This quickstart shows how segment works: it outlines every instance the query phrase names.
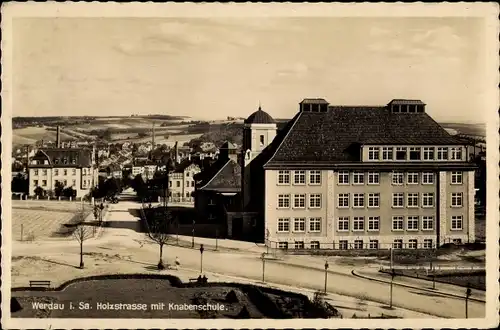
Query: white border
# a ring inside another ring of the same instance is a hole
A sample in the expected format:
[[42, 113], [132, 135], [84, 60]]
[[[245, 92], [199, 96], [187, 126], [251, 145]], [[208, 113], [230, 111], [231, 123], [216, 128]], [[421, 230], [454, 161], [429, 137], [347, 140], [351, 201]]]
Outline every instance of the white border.
[[[230, 327], [235, 328], [269, 327], [282, 328], [288, 327], [329, 328], [350, 327], [354, 328], [373, 327], [413, 328], [418, 321], [418, 328], [468, 327], [487, 328], [498, 325], [499, 319], [498, 303], [499, 291], [498, 280], [499, 258], [498, 231], [499, 217], [499, 136], [498, 132], [499, 118], [497, 112], [499, 107], [498, 92], [498, 5], [494, 3], [443, 3], [425, 4], [421, 3], [403, 4], [366, 3], [356, 4], [292, 4], [288, 3], [254, 4], [205, 4], [171, 3], [167, 4], [139, 3], [118, 4], [114, 3], [6, 3], [2, 5], [2, 30], [3, 34], [2, 47], [2, 86], [2, 165], [1, 175], [4, 179], [2, 193], [2, 279], [2, 325], [6, 328], [72, 328], [75, 323], [81, 328], [98, 328], [105, 323], [107, 328], [155, 328], [164, 327], [167, 323], [169, 328]], [[306, 319], [280, 320], [242, 320], [136, 319], [24, 319], [10, 318], [10, 287], [5, 283], [10, 283], [11, 239], [10, 179], [11, 173], [10, 163], [12, 132], [11, 117], [12, 106], [11, 89], [12, 59], [11, 55], [12, 33], [12, 21], [14, 17], [57, 17], [214, 17], [303, 17], [307, 16], [340, 17], [459, 17], [483, 17], [487, 23], [488, 56], [482, 60], [488, 65], [488, 74], [486, 78], [490, 87], [482, 93], [488, 93], [488, 109], [490, 118], [487, 125], [487, 170], [488, 174], [487, 193], [487, 247], [486, 251], [488, 272], [487, 277], [488, 289], [486, 293], [486, 317], [482, 319], [409, 319], [393, 320], [355, 319], [316, 320]]]

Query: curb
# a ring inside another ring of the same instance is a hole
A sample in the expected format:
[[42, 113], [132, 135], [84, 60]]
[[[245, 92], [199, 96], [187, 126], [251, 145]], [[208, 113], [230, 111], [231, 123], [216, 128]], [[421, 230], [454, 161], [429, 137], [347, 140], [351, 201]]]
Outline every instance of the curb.
[[[435, 290], [404, 284], [395, 282], [393, 282], [393, 285], [419, 290], [427, 292], [455, 298], [460, 299], [464, 299], [464, 296], [457, 295], [452, 293]], [[380, 279], [369, 276], [364, 275], [360, 275], [360, 274], [355, 272], [355, 270], [352, 270], [352, 275], [361, 278], [372, 281], [374, 281], [382, 283], [390, 284], [390, 281]], [[471, 297], [470, 296], [468, 300], [482, 303], [486, 303], [486, 300]]]

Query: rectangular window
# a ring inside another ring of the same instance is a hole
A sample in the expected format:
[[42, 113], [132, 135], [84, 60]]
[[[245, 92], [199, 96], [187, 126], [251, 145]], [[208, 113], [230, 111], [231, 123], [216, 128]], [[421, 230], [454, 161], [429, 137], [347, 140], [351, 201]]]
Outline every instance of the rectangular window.
[[422, 207], [427, 207], [427, 208], [435, 206], [434, 205], [434, 193], [422, 193]]
[[42, 180], [42, 186], [47, 186], [47, 180]]
[[432, 172], [426, 172], [422, 173], [422, 184], [434, 184], [434, 173]]
[[402, 172], [392, 172], [392, 185], [403, 185], [404, 181], [404, 173]]
[[461, 245], [462, 243], [462, 239], [456, 238], [458, 239], [454, 239], [453, 238], [452, 243], [456, 245]]
[[42, 175], [46, 176], [47, 174], [47, 169], [43, 169], [42, 171]]
[[423, 150], [423, 159], [426, 160], [434, 160], [434, 152], [435, 148], [433, 147], [424, 147]]
[[76, 175], [76, 170], [74, 167], [72, 170], [72, 175]]
[[403, 231], [404, 229], [404, 221], [403, 216], [393, 216], [392, 219], [392, 231]]
[[63, 180], [64, 187], [68, 186], [67, 185], [67, 180]]
[[417, 239], [409, 239], [408, 244], [408, 248], [411, 249], [417, 249], [418, 245], [418, 243]]
[[462, 148], [458, 147], [452, 147], [454, 148], [450, 148], [450, 160], [462, 160]]
[[278, 244], [278, 248], [280, 249], [287, 250], [288, 248], [288, 242], [279, 242]]
[[380, 156], [379, 154], [380, 152], [380, 148], [378, 147], [369, 147], [368, 150], [368, 160], [379, 160]]
[[404, 193], [393, 193], [392, 196], [392, 207], [395, 208], [399, 208], [404, 207]]
[[321, 171], [317, 170], [313, 170], [315, 171], [309, 171], [309, 184], [312, 185], [320, 185], [321, 183]]
[[451, 196], [451, 207], [462, 207], [463, 205], [463, 193], [452, 193]]
[[448, 148], [446, 147], [438, 147], [437, 150], [437, 160], [448, 160]]
[[[82, 175], [86, 175], [87, 173], [86, 172], [86, 168], [82, 168]], [[57, 173], [57, 170], [56, 171]]]
[[347, 171], [340, 171], [342, 172], [338, 172], [338, 184], [341, 185], [345, 185], [349, 184], [349, 172]]
[[58, 169], [54, 169], [54, 175], [57, 176], [59, 175], [59, 170]]
[[349, 194], [347, 193], [341, 193], [343, 194], [338, 194], [338, 207], [341, 208], [348, 208], [349, 206]]
[[370, 240], [369, 244], [369, 248], [372, 249], [377, 249], [379, 248], [379, 244], [378, 240]]
[[176, 181], [176, 186], [179, 187], [180, 187], [180, 181]]
[[278, 208], [289, 208], [290, 206], [290, 195], [286, 194], [279, 194], [278, 197]]
[[409, 156], [410, 160], [415, 160], [413, 161], [421, 160], [421, 148], [419, 147], [410, 147], [409, 150]]
[[296, 208], [305, 208], [306, 195], [304, 194], [295, 194], [294, 197], [294, 202], [293, 207]]
[[377, 216], [375, 217], [368, 217], [368, 231], [379, 231], [380, 222], [380, 218]]
[[426, 249], [432, 249], [433, 247], [433, 240], [431, 239], [424, 239], [423, 242], [423, 248]]
[[320, 249], [320, 242], [318, 241], [311, 241], [310, 244], [310, 248], [313, 249]]
[[353, 220], [353, 231], [364, 231], [364, 217], [354, 217]]
[[368, 172], [368, 184], [379, 184], [380, 180], [379, 181], [380, 174], [377, 172]]
[[423, 216], [422, 219], [422, 230], [429, 231], [434, 230], [434, 220], [433, 216]]
[[321, 208], [321, 203], [322, 197], [321, 199], [321, 194], [310, 194], [309, 197], [309, 208]]
[[68, 172], [67, 173], [67, 169], [64, 169], [63, 171], [63, 175], [66, 176]]
[[393, 147], [383, 147], [382, 150], [382, 160], [393, 160]]
[[363, 249], [363, 240], [355, 240], [354, 243], [354, 249]]
[[340, 232], [349, 231], [349, 217], [339, 217], [338, 220], [338, 231]]
[[405, 147], [397, 147], [396, 150], [396, 160], [402, 161], [403, 160], [407, 160], [407, 148]]
[[39, 175], [39, 170], [38, 169], [34, 169], [34, 175]]
[[353, 184], [355, 184], [359, 185], [364, 184], [364, 172], [353, 172]]
[[419, 220], [418, 216], [408, 216], [407, 219], [407, 231], [417, 231], [419, 230], [418, 221], [419, 223], [418, 218]]
[[72, 186], [75, 186], [76, 185], [76, 181], [74, 178], [72, 181]]
[[309, 231], [312, 232], [321, 232], [321, 225], [322, 219], [319, 217], [309, 218]]
[[463, 182], [463, 172], [451, 172], [451, 184], [462, 184]]
[[461, 216], [452, 216], [451, 219], [451, 230], [462, 230], [463, 228], [463, 217]]
[[297, 185], [304, 185], [306, 182], [306, 175], [304, 170], [297, 170], [299, 171], [294, 171], [294, 184]]
[[393, 242], [393, 248], [396, 249], [402, 249], [403, 247], [403, 240], [401, 239], [395, 239]]
[[289, 232], [289, 224], [290, 220], [287, 218], [279, 218], [278, 221], [278, 232]]
[[363, 208], [364, 206], [364, 194], [362, 193], [354, 193], [353, 196], [353, 207], [356, 208]]
[[302, 241], [295, 241], [294, 246], [295, 249], [304, 249], [304, 242]]
[[418, 184], [419, 182], [419, 173], [415, 172], [410, 172], [408, 173], [407, 174], [407, 184]]
[[369, 193], [368, 196], [368, 207], [372, 207], [372, 208], [376, 207], [380, 207], [380, 193]]
[[305, 232], [305, 218], [295, 218], [294, 221], [294, 232]]
[[260, 146], [263, 146], [265, 141], [265, 139], [264, 135], [260, 135], [260, 140], [259, 138]]
[[408, 193], [407, 196], [407, 207], [410, 208], [415, 208], [419, 207], [419, 194], [417, 193]]
[[339, 240], [339, 247], [337, 247], [341, 250], [347, 250], [348, 248], [348, 241], [346, 240]]

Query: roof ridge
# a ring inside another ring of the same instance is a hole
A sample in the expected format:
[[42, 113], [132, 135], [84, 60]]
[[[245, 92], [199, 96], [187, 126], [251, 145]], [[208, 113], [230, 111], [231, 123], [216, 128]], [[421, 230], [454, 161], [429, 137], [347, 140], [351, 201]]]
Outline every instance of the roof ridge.
[[295, 125], [304, 112], [300, 112], [296, 114], [296, 116], [292, 119], [294, 122], [292, 124], [289, 128], [285, 135], [271, 157], [269, 157], [269, 158], [264, 165], [264, 167], [270, 162], [271, 162], [280, 149], [290, 133], [293, 129]]

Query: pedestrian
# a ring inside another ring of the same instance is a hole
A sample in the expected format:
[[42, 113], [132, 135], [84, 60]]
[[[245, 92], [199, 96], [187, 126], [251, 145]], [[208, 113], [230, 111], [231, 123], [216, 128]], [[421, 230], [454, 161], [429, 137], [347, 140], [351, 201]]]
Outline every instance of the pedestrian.
[[178, 256], [176, 256], [175, 261], [175, 268], [177, 271], [180, 265], [180, 260]]

